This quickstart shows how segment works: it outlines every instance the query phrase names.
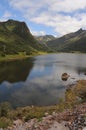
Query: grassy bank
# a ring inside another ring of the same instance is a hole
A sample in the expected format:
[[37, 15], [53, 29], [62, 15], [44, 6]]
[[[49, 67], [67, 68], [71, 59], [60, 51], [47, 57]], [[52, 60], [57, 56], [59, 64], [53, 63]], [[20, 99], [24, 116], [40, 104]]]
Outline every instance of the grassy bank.
[[34, 53], [30, 55], [27, 55], [23, 53], [16, 54], [14, 55], [10, 55], [0, 56], [0, 62], [5, 61], [9, 61], [21, 59], [28, 58], [34, 56], [47, 54], [47, 52], [37, 52], [39, 53]]

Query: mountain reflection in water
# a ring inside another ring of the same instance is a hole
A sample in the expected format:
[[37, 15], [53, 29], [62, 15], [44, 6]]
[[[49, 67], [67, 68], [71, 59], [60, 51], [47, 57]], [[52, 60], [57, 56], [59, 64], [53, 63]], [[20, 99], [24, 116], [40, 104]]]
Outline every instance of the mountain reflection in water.
[[[86, 79], [86, 74], [85, 76], [86, 68], [86, 54], [73, 54], [62, 53], [58, 54], [52, 54], [40, 56], [38, 56], [22, 60], [13, 61], [5, 62], [0, 63], [0, 102], [2, 102], [7, 101], [11, 103], [13, 107], [31, 105], [50, 105], [58, 103], [60, 98], [64, 98], [65, 94], [66, 87], [68, 84], [72, 84], [75, 81], [81, 79]], [[70, 76], [66, 82], [61, 80], [61, 74], [67, 72]]]

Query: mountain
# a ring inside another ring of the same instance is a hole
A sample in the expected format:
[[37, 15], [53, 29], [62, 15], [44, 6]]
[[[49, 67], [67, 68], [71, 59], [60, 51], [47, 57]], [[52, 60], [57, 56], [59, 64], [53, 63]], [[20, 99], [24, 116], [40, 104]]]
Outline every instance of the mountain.
[[63, 36], [59, 38], [57, 38], [53, 40], [49, 41], [46, 43], [48, 47], [52, 49], [53, 51], [58, 52], [77, 52], [75, 51], [82, 52], [86, 52], [86, 30], [79, 29], [79, 30], [73, 33], [70, 33]]
[[30, 31], [27, 26], [25, 22], [21, 22], [13, 20], [9, 20], [5, 22], [0, 22], [0, 53], [1, 55], [6, 54], [18, 54], [20, 52], [25, 52], [27, 54], [37, 53], [39, 51], [45, 51], [46, 47], [45, 47], [42, 45], [38, 43], [38, 42], [33, 36], [30, 32]]
[[21, 53], [28, 54], [28, 55], [40, 52], [40, 51], [45, 52], [45, 51], [50, 52], [73, 52], [77, 51], [82, 52], [86, 52], [86, 30], [79, 29], [79, 30], [73, 33], [67, 34], [59, 38], [55, 38], [55, 37], [51, 35], [39, 36], [37, 37], [32, 35], [30, 31], [25, 22], [16, 21], [11, 19], [5, 22], [0, 22], [0, 55], [5, 56], [3, 55], [12, 54], [17, 54]]
[[49, 41], [54, 40], [56, 38], [52, 35], [46, 35], [42, 36], [35, 36], [35, 37], [38, 41], [39, 43], [44, 44]]

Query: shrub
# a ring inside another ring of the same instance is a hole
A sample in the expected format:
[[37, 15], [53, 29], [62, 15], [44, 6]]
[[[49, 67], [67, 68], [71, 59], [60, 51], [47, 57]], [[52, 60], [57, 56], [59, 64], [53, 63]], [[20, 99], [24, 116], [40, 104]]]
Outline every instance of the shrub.
[[4, 117], [6, 117], [9, 111], [12, 109], [10, 103], [6, 102], [2, 103], [0, 105], [0, 117], [6, 116]]
[[5, 128], [12, 124], [12, 121], [9, 119], [5, 117], [1, 117], [0, 120], [0, 128]]

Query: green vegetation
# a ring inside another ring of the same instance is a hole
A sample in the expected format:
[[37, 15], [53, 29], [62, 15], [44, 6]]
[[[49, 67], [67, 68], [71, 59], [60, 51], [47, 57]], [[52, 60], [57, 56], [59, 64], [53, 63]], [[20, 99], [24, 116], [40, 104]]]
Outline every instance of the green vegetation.
[[[51, 35], [42, 36], [36, 37], [34, 38], [30, 32], [30, 31], [25, 23], [26, 22], [21, 22], [13, 20], [9, 20], [5, 22], [0, 22], [0, 61], [9, 59], [8, 60], [13, 58], [14, 59], [18, 58], [19, 60], [19, 56], [21, 58], [34, 55], [40, 54], [40, 52], [44, 53], [61, 52], [86, 52], [86, 43], [85, 45], [86, 37], [86, 31], [81, 29], [74, 33], [71, 33], [63, 36], [59, 38], [56, 38]], [[47, 45], [46, 43], [47, 41]], [[20, 54], [21, 52], [21, 56]]]
[[76, 94], [77, 92], [77, 95], [80, 99], [81, 102], [86, 102], [86, 80], [79, 80], [77, 84], [77, 88], [76, 86], [74, 90], [75, 92]]
[[71, 107], [72, 106], [78, 103], [86, 102], [86, 80], [79, 80], [78, 82], [77, 80], [77, 85], [74, 87], [67, 89], [65, 95], [65, 101], [67, 105]]
[[6, 128], [8, 126], [12, 125], [12, 122], [9, 118], [5, 117], [1, 117], [0, 120], [0, 128]]
[[0, 57], [1, 55], [0, 60], [2, 56], [3, 57], [6, 57], [6, 55], [17, 55], [21, 53], [19, 52], [21, 52], [26, 55], [33, 55], [39, 53], [41, 50], [41, 52], [45, 52], [47, 51], [47, 47], [44, 45], [42, 45], [39, 43], [38, 42], [32, 35], [29, 30], [26, 24], [24, 23], [26, 22], [22, 22], [11, 20], [9, 20], [5, 22], [0, 22]]
[[0, 61], [10, 61], [20, 59], [22, 59], [34, 56], [47, 54], [47, 52], [38, 51], [37, 53], [28, 54], [25, 52], [19, 52], [19, 54], [13, 54], [2, 56], [0, 56]]
[[1, 103], [0, 106], [0, 128], [6, 128], [7, 126], [12, 124], [12, 122], [10, 118], [9, 120], [8, 114], [11, 110], [12, 109], [10, 104], [7, 102], [3, 103]]
[[86, 39], [86, 31], [81, 29], [77, 31], [78, 32], [68, 34], [63, 36], [59, 38], [57, 38], [53, 40], [47, 42], [47, 46], [52, 50], [56, 52], [79, 52], [86, 53], [86, 41], [85, 43]]
[[0, 22], [0, 61], [13, 59], [17, 59], [26, 57], [45, 53], [66, 52], [86, 52], [86, 43], [85, 45], [86, 37], [86, 31], [81, 29], [78, 31], [77, 32], [68, 34], [63, 36], [59, 38], [56, 38], [51, 35], [40, 36], [38, 37], [33, 37], [33, 36], [30, 32], [30, 31], [27, 26], [25, 22], [21, 22], [13, 20], [9, 20], [5, 22]]
[[[22, 119], [23, 121], [27, 121], [31, 119], [36, 118], [39, 120], [41, 120], [41, 119], [45, 114], [46, 112], [51, 113], [55, 110], [56, 110], [57, 106], [53, 106], [49, 107], [51, 106], [45, 107], [33, 107], [35, 106], [31, 107], [29, 106], [21, 108], [16, 108], [15, 110], [13, 109], [9, 109], [8, 104], [7, 103], [2, 103], [0, 106], [1, 110], [2, 109], [0, 117], [0, 128], [4, 128], [7, 127], [7, 126], [12, 124], [13, 120], [18, 119]], [[6, 114], [3, 114], [3, 110], [5, 113]], [[7, 106], [5, 105], [7, 104]]]

